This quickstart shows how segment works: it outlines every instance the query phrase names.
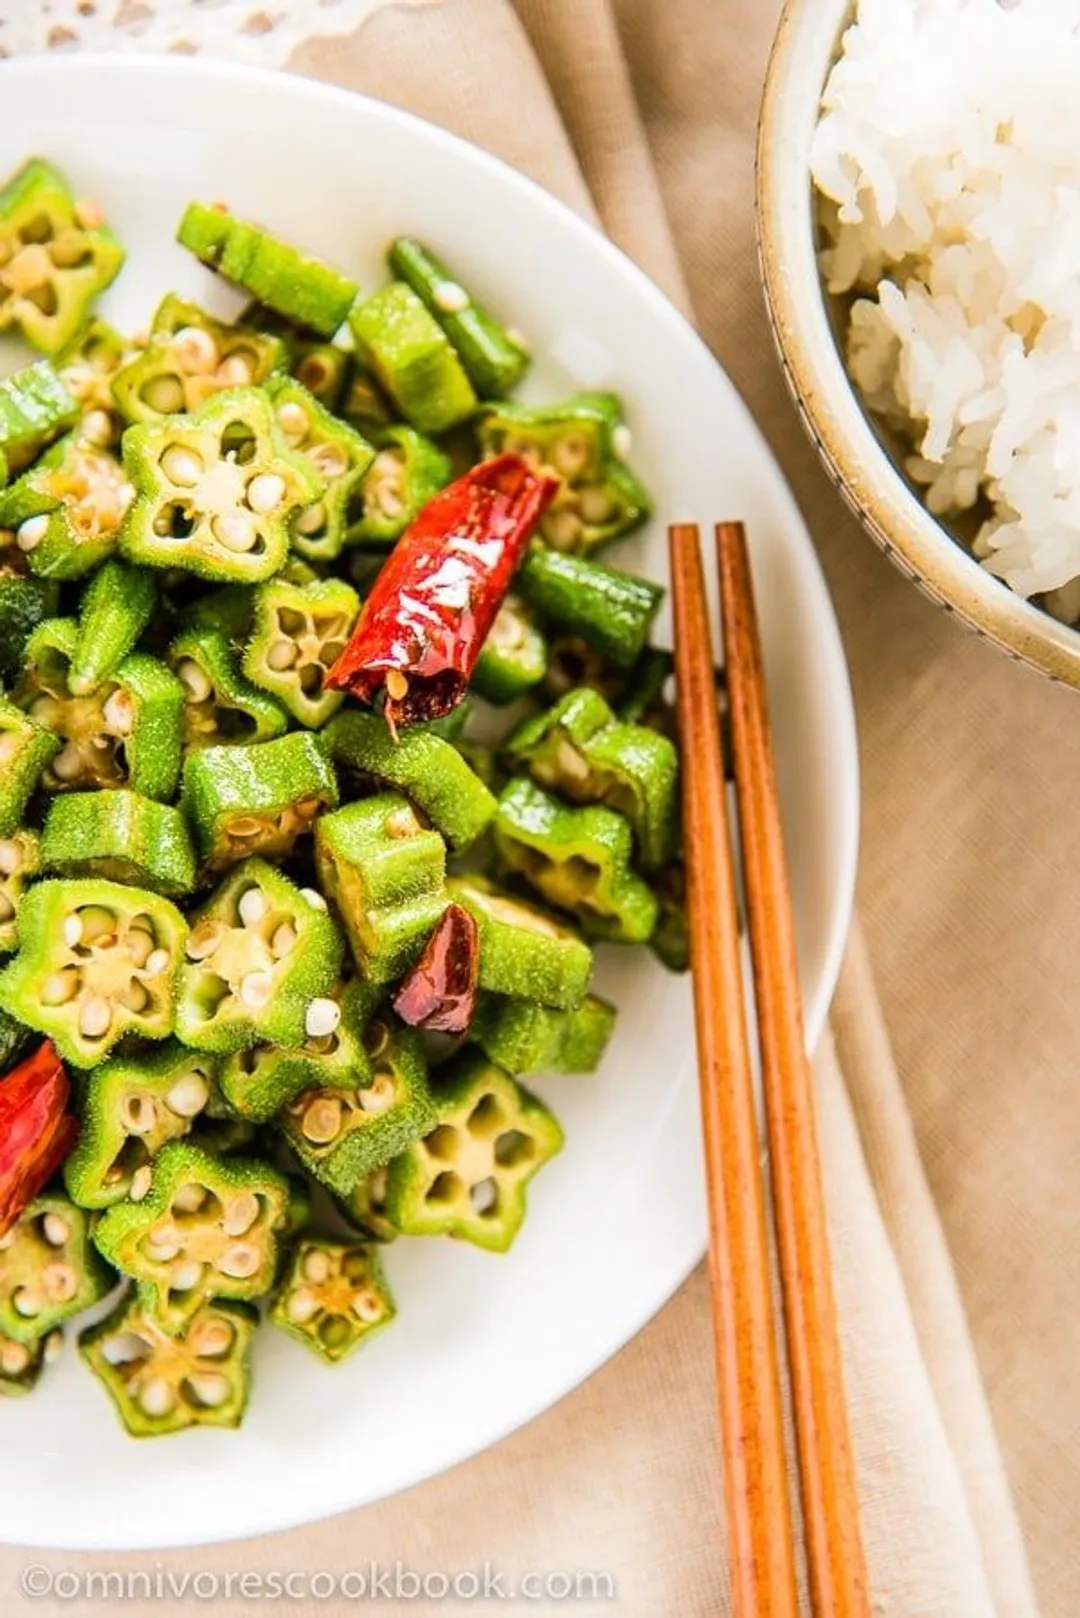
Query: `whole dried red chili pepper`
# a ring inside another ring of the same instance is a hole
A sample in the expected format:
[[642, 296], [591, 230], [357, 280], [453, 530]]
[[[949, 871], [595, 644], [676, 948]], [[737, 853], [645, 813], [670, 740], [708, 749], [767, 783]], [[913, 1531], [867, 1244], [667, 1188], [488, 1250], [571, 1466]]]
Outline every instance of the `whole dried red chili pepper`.
[[412, 1026], [452, 1034], [465, 1033], [472, 1019], [477, 995], [479, 952], [477, 923], [471, 913], [458, 904], [450, 904], [430, 936], [420, 957], [400, 984], [393, 1001], [394, 1010], [403, 1021]]
[[538, 475], [518, 456], [507, 454], [480, 464], [433, 497], [409, 526], [376, 579], [352, 637], [327, 677], [326, 686], [346, 690], [363, 702], [373, 703], [385, 687], [385, 715], [392, 728], [442, 717], [461, 701], [487, 635], [537, 524], [558, 488], [558, 480]]
[[0, 1237], [7, 1232], [33, 1198], [57, 1170], [73, 1148], [78, 1127], [76, 1118], [66, 1110], [70, 1092], [68, 1076], [52, 1044], [47, 1041], [0, 1081]]

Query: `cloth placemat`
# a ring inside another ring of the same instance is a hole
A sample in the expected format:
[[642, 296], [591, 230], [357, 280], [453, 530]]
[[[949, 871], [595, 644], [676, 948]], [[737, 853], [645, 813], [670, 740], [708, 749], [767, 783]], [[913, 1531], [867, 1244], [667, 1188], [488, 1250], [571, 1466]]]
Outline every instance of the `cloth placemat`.
[[[1080, 920], [1067, 899], [1073, 778], [1080, 774], [1062, 739], [1076, 700], [1012, 666], [925, 603], [876, 553], [829, 489], [784, 394], [765, 325], [752, 243], [752, 150], [756, 108], [778, 0], [446, 0], [421, 10], [382, 9], [352, 38], [303, 46], [293, 67], [407, 106], [494, 150], [602, 224], [697, 321], [771, 438], [815, 532], [841, 617], [860, 711], [865, 809], [861, 910], [870, 954], [857, 927], [818, 1066], [824, 1154], [875, 1610], [892, 1618], [1026, 1618], [1037, 1611], [983, 1384], [987, 1385], [1047, 1618], [1074, 1618], [1080, 1585], [1080, 1380], [1076, 1376], [1080, 1275], [1070, 1143], [1080, 1125], [1067, 1003]], [[179, 1575], [406, 1567], [421, 1573], [491, 1567], [509, 1589], [525, 1574], [603, 1570], [615, 1597], [572, 1602], [573, 1611], [690, 1617], [728, 1611], [705, 1284], [699, 1272], [637, 1340], [560, 1406], [499, 1446], [441, 1478], [373, 1508], [264, 1540], [148, 1558], [0, 1552], [0, 1611], [18, 1615], [70, 1610], [72, 1602], [20, 1596], [17, 1582], [28, 1560], [67, 1570], [156, 1568]], [[310, 1598], [274, 1600], [275, 1613], [358, 1611], [356, 1602]], [[202, 1612], [258, 1611], [239, 1595], [197, 1601]], [[121, 1610], [140, 1616], [172, 1610], [169, 1601], [131, 1600]], [[555, 1612], [567, 1601], [501, 1602], [506, 1611]], [[430, 1612], [456, 1603], [413, 1600], [409, 1608]], [[367, 1610], [392, 1611], [396, 1601], [374, 1597]]]

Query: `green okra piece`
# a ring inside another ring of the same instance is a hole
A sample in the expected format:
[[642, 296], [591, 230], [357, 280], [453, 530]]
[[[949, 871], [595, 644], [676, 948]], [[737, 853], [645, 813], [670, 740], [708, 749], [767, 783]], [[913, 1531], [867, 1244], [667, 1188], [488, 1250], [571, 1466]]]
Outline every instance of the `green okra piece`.
[[325, 678], [346, 648], [360, 609], [360, 597], [346, 581], [334, 578], [299, 586], [277, 577], [259, 586], [255, 592], [253, 629], [243, 657], [244, 674], [253, 685], [273, 695], [297, 722], [313, 730], [323, 725], [341, 706], [345, 693], [327, 688]]
[[197, 305], [170, 293], [162, 302], [154, 314], [149, 342], [114, 374], [112, 389], [115, 402], [126, 423], [155, 423], [175, 414], [196, 412], [222, 391], [261, 385], [287, 365], [287, 349], [279, 337], [240, 324], [230, 325], [207, 314]]
[[10, 837], [17, 833], [23, 821], [28, 802], [47, 768], [59, 752], [62, 744], [60, 738], [13, 704], [0, 697], [0, 837]]
[[140, 1299], [170, 1334], [181, 1334], [207, 1299], [251, 1300], [271, 1290], [277, 1265], [279, 1234], [288, 1217], [290, 1189], [284, 1176], [264, 1161], [252, 1158], [216, 1158], [187, 1139], [165, 1144], [150, 1162], [150, 1184], [141, 1200], [118, 1203], [103, 1212], [94, 1227], [92, 1240], [111, 1265], [137, 1282]]
[[559, 404], [537, 408], [511, 403], [494, 404], [485, 411], [479, 425], [479, 444], [484, 457], [513, 452], [560, 479], [560, 490], [540, 521], [540, 535], [555, 550], [585, 555], [638, 527], [651, 513], [651, 498], [624, 462], [629, 446], [629, 431], [622, 419], [621, 403], [613, 394], [578, 394]]
[[318, 820], [315, 830], [316, 861], [322, 890], [340, 913], [360, 975], [379, 985], [399, 978], [414, 962], [448, 902], [445, 888], [446, 846], [439, 833], [424, 828], [407, 799], [399, 793], [384, 792], [350, 804]]
[[299, 1341], [329, 1365], [340, 1363], [371, 1335], [394, 1319], [395, 1305], [376, 1249], [368, 1245], [310, 1238], [300, 1242], [290, 1259], [288, 1271], [275, 1293], [267, 1317], [272, 1323]]
[[305, 1042], [309, 1020], [323, 1007], [340, 975], [344, 944], [325, 907], [262, 859], [248, 858], [231, 870], [215, 893], [193, 913], [179, 989], [175, 1031], [191, 1047], [226, 1054], [263, 1043], [293, 1048]]
[[307, 1171], [339, 1197], [348, 1197], [359, 1182], [390, 1162], [402, 1149], [426, 1133], [435, 1121], [435, 1105], [428, 1083], [422, 1040], [414, 1030], [391, 1031], [378, 1019], [369, 1026], [367, 1044], [372, 1066], [370, 1082], [305, 1090], [290, 1102], [278, 1119], [286, 1141]]
[[592, 1073], [599, 1066], [611, 1038], [617, 1014], [614, 1005], [589, 993], [574, 1010], [558, 1010], [525, 1000], [485, 993], [481, 998], [469, 1030], [469, 1039], [481, 1048], [490, 1061], [514, 1076], [548, 1073], [571, 1074]]
[[306, 733], [294, 733], [272, 741], [247, 745], [210, 747], [188, 754], [183, 773], [183, 806], [194, 831], [199, 854], [209, 870], [219, 870], [254, 853], [273, 859], [288, 857], [300, 836], [310, 832], [315, 818], [338, 802], [337, 782], [332, 765], [314, 737]]
[[354, 305], [348, 318], [360, 356], [408, 422], [422, 433], [438, 434], [469, 418], [477, 407], [477, 395], [449, 338], [412, 289], [400, 281], [391, 283], [373, 296]]
[[349, 1084], [360, 1085], [370, 1079], [371, 1066], [364, 1044], [364, 1034], [372, 1010], [371, 987], [354, 981], [336, 985], [327, 996], [312, 1002], [307, 1011], [304, 1042], [291, 1050], [262, 1043], [231, 1054], [222, 1067], [221, 1088], [225, 1100], [237, 1113], [256, 1122], [270, 1122], [301, 1090]]
[[49, 805], [41, 838], [40, 858], [43, 869], [63, 877], [97, 876], [174, 898], [189, 896], [196, 883], [195, 851], [186, 819], [177, 808], [152, 800], [128, 789], [105, 789], [57, 796]]
[[54, 619], [41, 624], [26, 644], [23, 675], [12, 694], [13, 703], [64, 743], [41, 774], [41, 783], [49, 792], [84, 788], [127, 786], [149, 798], [166, 799], [173, 795], [180, 767], [183, 689], [168, 669], [146, 654], [132, 653], [121, 662], [114, 674], [87, 695], [78, 695], [71, 690], [70, 671], [78, 646], [79, 627], [73, 619]]
[[186, 1137], [218, 1100], [216, 1057], [191, 1050], [172, 1039], [151, 1055], [112, 1058], [89, 1073], [81, 1099], [81, 1130], [75, 1147], [62, 1168], [67, 1193], [82, 1208], [98, 1210], [127, 1200], [141, 1201], [151, 1184], [151, 1165], [158, 1152], [170, 1142]]
[[184, 630], [213, 630], [221, 633], [235, 650], [241, 649], [250, 634], [253, 617], [253, 594], [248, 586], [240, 584], [228, 584], [210, 591], [184, 606], [177, 616]]
[[375, 458], [375, 448], [352, 427], [334, 415], [298, 381], [291, 378], [274, 379], [268, 387], [279, 429], [288, 447], [305, 461], [323, 489], [318, 499], [300, 509], [292, 518], [291, 539], [295, 553], [310, 561], [330, 561], [337, 557], [345, 544], [349, 508], [364, 477]]
[[79, 408], [78, 434], [101, 447], [113, 449], [118, 445], [126, 423], [116, 404], [112, 386], [115, 376], [134, 351], [135, 345], [126, 340], [106, 321], [96, 317], [91, 319], [57, 355], [54, 363], [58, 375]]
[[324, 337], [331, 337], [346, 319], [359, 291], [357, 284], [327, 262], [292, 245], [259, 226], [239, 219], [222, 206], [192, 202], [186, 209], [177, 232], [177, 240], [206, 265], [285, 318]]
[[37, 1035], [22, 1022], [11, 1016], [6, 1012], [0, 1009], [0, 1076], [6, 1075], [28, 1052], [29, 1047], [37, 1042]]
[[470, 686], [481, 696], [496, 705], [505, 705], [517, 700], [542, 683], [547, 672], [548, 652], [546, 639], [535, 622], [531, 609], [517, 595], [508, 595], [497, 614], [474, 670]]
[[615, 704], [616, 717], [628, 723], [645, 725], [662, 733], [674, 741], [676, 737], [674, 706], [667, 696], [669, 681], [673, 681], [674, 661], [671, 653], [656, 647], [646, 647], [629, 672], [626, 683]]
[[398, 1233], [386, 1210], [387, 1167], [383, 1166], [359, 1181], [348, 1194], [338, 1199], [338, 1207], [349, 1224], [368, 1242], [388, 1243], [394, 1240]]
[[346, 386], [336, 408], [337, 412], [369, 440], [394, 424], [394, 411], [375, 378], [354, 353], [350, 357], [350, 366]]
[[494, 819], [496, 800], [453, 744], [422, 726], [403, 731], [395, 741], [382, 718], [350, 709], [334, 718], [323, 733], [323, 745], [331, 758], [368, 788], [392, 788], [404, 794], [446, 840], [454, 852], [462, 852], [478, 840]]
[[96, 878], [43, 880], [30, 887], [20, 905], [18, 950], [0, 973], [0, 1007], [21, 1022], [52, 1039], [62, 1057], [78, 1067], [94, 1067], [105, 1059], [116, 1042], [129, 1033], [161, 1041], [174, 1030], [177, 980], [187, 938], [187, 923], [173, 904], [161, 896]]
[[63, 1345], [63, 1331], [58, 1329], [30, 1343], [24, 1343], [0, 1334], [0, 1397], [19, 1397], [31, 1393], [38, 1383], [46, 1364], [59, 1355]]
[[116, 1282], [91, 1244], [88, 1215], [60, 1193], [51, 1191], [41, 1194], [30, 1203], [8, 1233], [0, 1241], [0, 1334], [17, 1342], [33, 1343], [104, 1297]]
[[502, 793], [494, 825], [497, 853], [504, 871], [522, 877], [551, 904], [576, 916], [588, 934], [614, 942], [647, 942], [655, 929], [659, 911], [657, 899], [646, 883], [632, 871], [633, 836], [628, 820], [615, 810], [600, 805], [568, 808], [526, 778], [514, 778]]
[[70, 688], [75, 695], [84, 695], [95, 690], [105, 678], [114, 674], [121, 663], [134, 648], [150, 621], [157, 604], [157, 586], [152, 574], [115, 559], [106, 562], [92, 578], [80, 602], [78, 637], [69, 675]]
[[280, 570], [288, 554], [290, 518], [321, 494], [322, 485], [302, 458], [288, 449], [277, 426], [270, 402], [262, 389], [244, 387], [224, 390], [188, 416], [173, 416], [127, 429], [123, 443], [125, 473], [137, 492], [120, 535], [120, 553], [129, 561], [159, 568], [181, 568], [215, 582], [257, 583]]
[[663, 586], [580, 556], [564, 555], [545, 546], [533, 544], [517, 577], [516, 589], [533, 606], [543, 621], [563, 632], [580, 638], [622, 669], [630, 669], [643, 650], [664, 596]]
[[246, 1304], [213, 1300], [201, 1304], [179, 1335], [172, 1335], [136, 1292], [126, 1295], [106, 1318], [83, 1331], [79, 1338], [79, 1352], [108, 1394], [126, 1431], [135, 1438], [162, 1436], [194, 1427], [237, 1428], [241, 1423], [251, 1392], [250, 1352], [259, 1317], [256, 1309]]
[[650, 947], [667, 970], [680, 973], [690, 970], [689, 928], [686, 902], [685, 869], [682, 862], [678, 860], [661, 873], [654, 886], [659, 905], [659, 918], [656, 929], [650, 941]]
[[392, 274], [411, 287], [451, 340], [477, 393], [485, 399], [511, 391], [527, 371], [531, 356], [522, 335], [501, 325], [469, 292], [432, 251], [413, 238], [400, 238], [392, 244], [387, 256]]
[[21, 668], [26, 642], [35, 627], [58, 612], [60, 585], [54, 580], [41, 578], [30, 572], [26, 555], [17, 547], [14, 531], [0, 529], [0, 682], [7, 684], [16, 679]]
[[290, 374], [328, 411], [340, 416], [338, 408], [348, 386], [351, 367], [351, 357], [348, 352], [330, 342], [301, 339], [293, 342]]
[[[220, 629], [192, 627], [178, 634], [168, 651], [168, 661], [184, 689], [183, 736], [185, 750], [219, 745], [259, 743], [283, 736], [289, 724], [285, 712], [269, 694], [256, 688], [242, 673], [239, 657], [229, 636]], [[250, 599], [245, 608], [250, 613]]]
[[387, 1180], [387, 1211], [399, 1230], [408, 1235], [449, 1235], [494, 1252], [508, 1251], [525, 1218], [527, 1183], [561, 1148], [565, 1137], [550, 1109], [479, 1052], [466, 1049], [440, 1075], [435, 1127], [422, 1139], [409, 1146], [390, 1163]]
[[649, 727], [619, 722], [600, 693], [585, 688], [568, 695], [548, 711], [525, 720], [504, 743], [505, 759], [511, 771], [526, 770], [535, 782], [576, 804], [605, 804], [627, 818], [633, 830], [639, 861], [646, 870], [655, 871], [672, 859], [678, 841], [679, 811], [677, 792], [678, 760], [674, 743]]
[[93, 301], [116, 278], [124, 259], [124, 249], [106, 224], [99, 205], [88, 199], [77, 199], [59, 170], [39, 157], [25, 161], [0, 190], [0, 331], [17, 329], [37, 350], [53, 355], [69, 343], [86, 320]]
[[386, 547], [398, 539], [426, 503], [452, 479], [451, 461], [437, 445], [411, 427], [388, 425], [376, 433], [377, 452], [352, 499], [348, 515], [347, 538], [349, 544], [367, 547]]
[[39, 576], [63, 581], [82, 578], [115, 552], [120, 531], [135, 493], [117, 456], [73, 432], [52, 445], [33, 466], [0, 493], [0, 526], [14, 530], [16, 544], [31, 571]]
[[79, 407], [52, 364], [44, 359], [0, 380], [0, 459], [10, 474], [17, 474], [32, 462], [42, 450], [73, 425], [78, 419]]
[[537, 906], [503, 892], [485, 877], [472, 874], [451, 879], [447, 886], [451, 900], [467, 908], [477, 922], [479, 942], [479, 986], [483, 990], [559, 1009], [574, 1009], [582, 1003], [592, 971], [593, 957], [591, 948], [570, 925]]
[[18, 916], [29, 882], [40, 873], [42, 866], [39, 836], [34, 830], [22, 829], [0, 838], [0, 953], [8, 954], [18, 946]]

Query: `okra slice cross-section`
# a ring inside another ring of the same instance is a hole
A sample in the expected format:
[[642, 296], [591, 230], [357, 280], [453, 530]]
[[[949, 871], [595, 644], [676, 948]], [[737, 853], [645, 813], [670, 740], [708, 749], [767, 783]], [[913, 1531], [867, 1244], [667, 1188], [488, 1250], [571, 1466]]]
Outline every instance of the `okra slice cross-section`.
[[3, 473], [16, 474], [25, 469], [46, 445], [50, 444], [77, 421], [80, 408], [53, 365], [44, 359], [0, 380], [0, 482], [4, 482]]
[[84, 1331], [78, 1340], [82, 1356], [111, 1399], [123, 1425], [133, 1438], [160, 1436], [198, 1426], [237, 1428], [242, 1420], [250, 1392], [250, 1349], [259, 1320], [256, 1310], [244, 1304], [214, 1301], [201, 1304], [180, 1335], [171, 1335], [137, 1293], [126, 1297], [105, 1319]]
[[345, 694], [326, 688], [326, 676], [346, 648], [360, 609], [359, 597], [349, 584], [339, 579], [320, 580], [301, 586], [278, 577], [256, 588], [253, 631], [243, 658], [244, 673], [254, 685], [272, 694], [299, 723], [313, 729], [323, 725], [342, 704]]
[[434, 442], [407, 426], [393, 425], [382, 428], [376, 437], [377, 453], [350, 501], [347, 532], [348, 544], [374, 548], [389, 546], [403, 533], [426, 503], [452, 480], [451, 461]]
[[181, 979], [176, 1023], [179, 1038], [193, 1047], [227, 1054], [262, 1042], [294, 1048], [305, 1041], [313, 1004], [326, 1000], [338, 979], [344, 953], [342, 940], [321, 899], [318, 904], [267, 862], [252, 857], [234, 868], [210, 899], [193, 914]]
[[18, 707], [0, 698], [0, 836], [8, 837], [19, 829], [29, 800], [45, 770], [61, 749], [61, 740], [52, 730], [40, 725]]
[[470, 1040], [481, 1047], [490, 1060], [514, 1076], [548, 1073], [585, 1074], [597, 1069], [614, 1029], [617, 1009], [608, 1002], [590, 993], [574, 1010], [558, 1010], [521, 999], [487, 993], [482, 997], [468, 1032]]
[[300, 382], [285, 378], [275, 379], [268, 388], [280, 432], [289, 448], [301, 456], [324, 487], [320, 498], [296, 513], [292, 520], [292, 546], [298, 555], [312, 561], [330, 561], [339, 555], [345, 542], [348, 510], [359, 485], [375, 458], [375, 449], [353, 428], [329, 412]]
[[282, 708], [265, 692], [259, 690], [242, 675], [239, 658], [227, 634], [220, 628], [191, 626], [178, 635], [169, 648], [168, 661], [184, 690], [183, 736], [186, 749], [227, 744], [248, 744], [275, 739], [283, 735], [289, 722]]
[[0, 494], [0, 525], [14, 530], [16, 544], [34, 574], [63, 581], [81, 578], [116, 552], [120, 531], [136, 494], [134, 487], [116, 454], [73, 432], [52, 445], [36, 463]]
[[215, 872], [254, 853], [277, 859], [290, 855], [298, 838], [311, 831], [318, 815], [337, 804], [337, 783], [333, 767], [313, 735], [295, 732], [273, 741], [248, 745], [206, 747], [189, 755], [184, 766], [183, 804], [195, 833], [200, 855], [208, 869]]
[[30, 1203], [13, 1227], [0, 1240], [0, 1334], [18, 1342], [33, 1343], [68, 1319], [100, 1300], [113, 1286], [115, 1278], [99, 1258], [90, 1240], [88, 1215], [60, 1193], [45, 1192]]
[[172, 1031], [176, 1006], [176, 979], [187, 936], [186, 922], [174, 905], [162, 897], [108, 881], [48, 879], [32, 886], [23, 898], [19, 914], [19, 950], [0, 974], [0, 1008], [53, 1040], [62, 1057], [79, 1067], [96, 1067], [124, 1034], [133, 1033], [152, 1040], [165, 1039]]
[[287, 362], [286, 348], [280, 338], [241, 324], [229, 325], [212, 317], [196, 305], [171, 294], [162, 301], [154, 315], [149, 343], [118, 370], [113, 380], [113, 398], [127, 422], [155, 422], [172, 415], [195, 412], [210, 399], [225, 390], [264, 384], [275, 371], [283, 370]]
[[365, 1242], [390, 1243], [399, 1233], [386, 1211], [387, 1169], [385, 1165], [358, 1182], [348, 1194], [338, 1198], [338, 1205], [347, 1222], [355, 1229]]
[[77, 429], [79, 435], [100, 447], [113, 448], [119, 443], [125, 423], [117, 407], [113, 391], [113, 380], [134, 347], [101, 318], [93, 318], [55, 358], [55, 368], [62, 382], [78, 405], [80, 413]]
[[194, 850], [186, 819], [179, 810], [124, 789], [60, 795], [50, 803], [42, 835], [41, 860], [44, 869], [66, 877], [97, 876], [175, 898], [186, 897], [195, 885], [196, 865]]
[[526, 1215], [526, 1186], [540, 1168], [561, 1149], [564, 1134], [548, 1107], [476, 1051], [465, 1051], [440, 1078], [435, 1127], [391, 1162], [387, 1179], [387, 1211], [401, 1232], [412, 1235], [450, 1235], [495, 1252], [509, 1249]]
[[499, 890], [493, 883], [478, 874], [450, 879], [448, 887], [451, 898], [470, 911], [477, 923], [479, 938], [479, 985], [482, 990], [560, 1009], [571, 1009], [581, 1004], [592, 972], [593, 957], [591, 948], [572, 927], [540, 908]]
[[477, 662], [471, 684], [477, 693], [494, 704], [504, 705], [515, 701], [544, 681], [548, 666], [548, 649], [545, 637], [534, 621], [531, 609], [517, 595], [509, 595], [498, 612]]
[[302, 1090], [351, 1083], [357, 1087], [371, 1081], [371, 1066], [364, 1043], [364, 1035], [377, 992], [372, 986], [355, 980], [336, 985], [328, 995], [311, 1000], [305, 1018], [305, 1040], [293, 1050], [260, 1043], [232, 1054], [223, 1064], [220, 1083], [225, 1102], [237, 1113], [256, 1122], [268, 1122]]
[[18, 937], [18, 915], [29, 881], [41, 871], [40, 839], [33, 830], [23, 829], [0, 838], [0, 953], [7, 953], [16, 948]]
[[271, 1306], [268, 1319], [328, 1363], [337, 1365], [375, 1332], [394, 1318], [395, 1306], [376, 1250], [366, 1245], [307, 1239], [299, 1244]]
[[59, 1356], [63, 1346], [63, 1331], [58, 1329], [28, 1344], [0, 1334], [0, 1397], [20, 1397], [32, 1392], [36, 1386], [47, 1363]]

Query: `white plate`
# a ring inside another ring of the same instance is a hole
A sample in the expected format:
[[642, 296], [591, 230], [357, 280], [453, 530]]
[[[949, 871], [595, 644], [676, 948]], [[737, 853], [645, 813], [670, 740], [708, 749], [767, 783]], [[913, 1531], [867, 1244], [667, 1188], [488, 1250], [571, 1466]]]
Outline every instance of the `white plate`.
[[[795, 890], [809, 1036], [816, 1043], [834, 985], [850, 912], [857, 845], [857, 760], [851, 697], [836, 624], [812, 548], [787, 488], [740, 400], [706, 348], [648, 280], [598, 233], [507, 166], [426, 124], [385, 106], [300, 79], [172, 60], [71, 58], [0, 66], [0, 172], [16, 165], [29, 142], [68, 171], [79, 193], [98, 197], [129, 248], [130, 261], [105, 310], [129, 330], [145, 323], [158, 297], [172, 287], [233, 307], [171, 238], [188, 199], [219, 200], [341, 263], [372, 288], [384, 274], [380, 250], [391, 236], [408, 230], [432, 242], [471, 286], [533, 338], [537, 359], [528, 394], [552, 399], [576, 387], [616, 387], [625, 399], [635, 435], [634, 462], [657, 497], [658, 518], [616, 558], [663, 577], [666, 520], [741, 517], [749, 526], [761, 610]], [[387, 1261], [400, 1312], [396, 1324], [342, 1369], [324, 1370], [302, 1347], [267, 1330], [257, 1345], [254, 1402], [240, 1434], [194, 1432], [148, 1444], [131, 1441], [71, 1346], [34, 1396], [0, 1410], [0, 1540], [28, 1545], [133, 1548], [219, 1540], [278, 1529], [377, 1499], [459, 1462], [546, 1409], [618, 1349], [660, 1307], [702, 1254], [705, 1235], [689, 988], [639, 952], [607, 951], [599, 979], [622, 1009], [617, 1038], [599, 1075], [539, 1084], [567, 1125], [567, 1150], [533, 1185], [530, 1217], [512, 1254], [500, 1260], [459, 1244], [400, 1241]]]

